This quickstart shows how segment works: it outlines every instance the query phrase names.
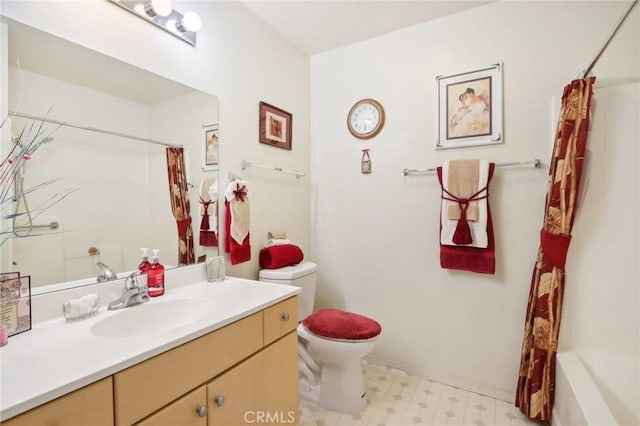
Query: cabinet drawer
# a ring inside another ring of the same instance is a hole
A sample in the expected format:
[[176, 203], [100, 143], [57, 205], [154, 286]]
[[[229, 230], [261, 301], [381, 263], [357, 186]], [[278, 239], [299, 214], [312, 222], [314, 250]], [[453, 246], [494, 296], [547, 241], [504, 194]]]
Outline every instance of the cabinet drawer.
[[207, 398], [205, 386], [202, 386], [164, 408], [135, 425], [139, 426], [207, 426], [207, 410], [206, 406]]
[[263, 320], [263, 313], [259, 312], [252, 315], [127, 369], [114, 375], [115, 417], [117, 426], [129, 425], [138, 421], [202, 384], [259, 350], [262, 346]]
[[62, 425], [69, 426], [79, 425], [106, 426], [113, 426], [113, 383], [111, 376], [75, 391], [10, 419], [2, 422], [2, 426]]
[[295, 329], [297, 328], [298, 322], [298, 297], [294, 296], [264, 310], [264, 346], [266, 346]]
[[229, 426], [253, 425], [260, 424], [297, 425], [299, 420], [298, 371], [297, 332], [290, 333], [207, 384], [208, 426], [224, 425]]

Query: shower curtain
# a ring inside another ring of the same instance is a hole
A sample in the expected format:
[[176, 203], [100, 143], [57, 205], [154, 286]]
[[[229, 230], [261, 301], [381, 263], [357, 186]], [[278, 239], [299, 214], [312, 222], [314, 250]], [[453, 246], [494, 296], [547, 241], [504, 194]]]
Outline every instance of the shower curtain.
[[571, 231], [577, 208], [579, 189], [589, 127], [590, 104], [595, 77], [573, 81], [565, 87], [562, 97], [562, 103], [550, 166], [547, 198], [545, 205], [543, 228], [540, 235], [540, 244], [533, 272], [526, 316], [515, 405], [530, 418], [538, 420], [549, 420], [553, 406], [555, 383], [555, 362], [564, 288], [564, 267], [571, 236]]
[[166, 155], [170, 197], [172, 211], [178, 227], [178, 265], [186, 265], [195, 263], [193, 236], [190, 213], [190, 201], [189, 197], [184, 158], [184, 151], [182, 147], [167, 147]]

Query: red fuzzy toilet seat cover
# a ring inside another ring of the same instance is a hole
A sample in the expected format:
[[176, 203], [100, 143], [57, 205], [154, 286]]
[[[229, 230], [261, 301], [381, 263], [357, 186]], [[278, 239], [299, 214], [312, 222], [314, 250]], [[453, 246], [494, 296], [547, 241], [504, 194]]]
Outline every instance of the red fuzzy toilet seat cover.
[[369, 339], [377, 336], [381, 333], [382, 327], [378, 322], [370, 318], [357, 314], [329, 308], [324, 308], [317, 311], [303, 320], [303, 325], [312, 333], [319, 336], [333, 339], [362, 340]]

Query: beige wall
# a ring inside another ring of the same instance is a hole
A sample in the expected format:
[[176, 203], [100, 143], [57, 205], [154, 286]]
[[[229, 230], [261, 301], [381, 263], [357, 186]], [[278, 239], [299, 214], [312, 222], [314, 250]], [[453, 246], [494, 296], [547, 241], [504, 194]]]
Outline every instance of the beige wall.
[[[311, 57], [313, 248], [319, 267], [318, 302], [363, 313], [380, 321], [384, 331], [373, 355], [380, 360], [444, 382], [511, 400], [515, 391], [525, 311], [544, 207], [548, 162], [555, 122], [552, 118], [552, 97], [561, 95], [563, 87], [587, 66], [626, 8], [626, 2], [499, 2]], [[440, 269], [438, 244], [440, 191], [435, 175], [403, 177], [402, 169], [434, 167], [449, 159], [482, 158], [497, 162], [543, 159], [543, 169], [498, 169], [491, 185], [491, 203], [496, 235], [496, 274], [492, 276]], [[504, 64], [504, 145], [435, 151], [437, 89], [435, 77], [482, 68], [497, 62]], [[594, 70], [600, 86], [640, 80], [640, 44], [638, 17], [640, 10], [636, 10]], [[369, 96], [383, 103], [388, 121], [380, 134], [369, 142], [358, 141], [347, 132], [346, 116], [353, 103]], [[371, 148], [372, 175], [359, 174], [362, 148]], [[616, 248], [621, 242], [619, 236], [606, 236], [603, 245]], [[637, 240], [628, 240], [623, 243], [637, 249]], [[598, 225], [590, 222], [584, 232]]]

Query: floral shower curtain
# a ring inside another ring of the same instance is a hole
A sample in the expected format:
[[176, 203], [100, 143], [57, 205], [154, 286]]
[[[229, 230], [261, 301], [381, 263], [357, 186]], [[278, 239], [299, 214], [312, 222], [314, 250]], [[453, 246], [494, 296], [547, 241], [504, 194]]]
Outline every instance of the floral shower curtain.
[[573, 81], [565, 87], [562, 98], [562, 104], [551, 161], [543, 227], [540, 237], [540, 245], [533, 273], [524, 329], [524, 335], [515, 404], [532, 419], [549, 420], [553, 405], [555, 385], [555, 363], [564, 289], [565, 262], [571, 237], [571, 231], [577, 208], [577, 202], [589, 126], [590, 105], [595, 77]]
[[184, 157], [184, 151], [182, 147], [168, 147], [166, 150], [166, 155], [170, 197], [172, 211], [177, 223], [178, 231], [178, 265], [195, 264], [193, 233], [191, 225], [190, 208], [190, 203], [186, 175]]

